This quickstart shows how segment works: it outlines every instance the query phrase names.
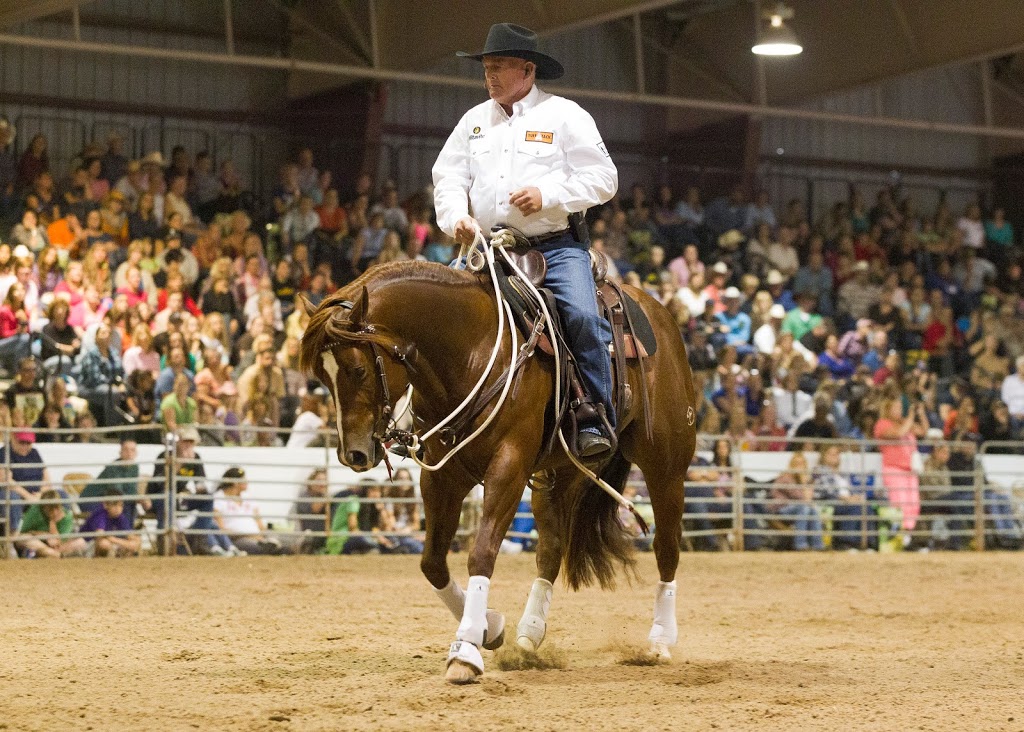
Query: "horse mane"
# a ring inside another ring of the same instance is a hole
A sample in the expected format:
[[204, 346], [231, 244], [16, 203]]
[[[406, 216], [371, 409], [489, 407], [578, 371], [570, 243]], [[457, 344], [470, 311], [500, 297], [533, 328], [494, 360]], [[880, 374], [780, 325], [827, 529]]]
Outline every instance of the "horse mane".
[[319, 355], [333, 343], [375, 343], [382, 346], [390, 346], [391, 339], [383, 332], [352, 331], [350, 320], [339, 309], [342, 304], [356, 302], [361, 296], [364, 287], [369, 293], [395, 282], [423, 282], [455, 286], [476, 285], [476, 278], [463, 271], [453, 270], [441, 264], [418, 261], [404, 261], [384, 264], [370, 268], [355, 280], [323, 300], [313, 314], [301, 340], [300, 367], [306, 373], [312, 372]]

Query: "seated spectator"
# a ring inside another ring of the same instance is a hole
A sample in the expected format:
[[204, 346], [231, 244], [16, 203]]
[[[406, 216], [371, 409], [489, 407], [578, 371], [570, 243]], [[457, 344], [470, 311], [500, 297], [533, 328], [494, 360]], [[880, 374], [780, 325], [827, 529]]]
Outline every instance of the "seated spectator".
[[196, 422], [198, 407], [197, 401], [188, 395], [192, 385], [185, 373], [180, 373], [175, 378], [173, 391], [162, 399], [160, 406], [161, 419], [166, 429], [170, 431], [176, 431], [180, 426], [191, 425]]
[[870, 349], [870, 340], [872, 324], [869, 319], [859, 319], [856, 324], [856, 329], [848, 331], [841, 336], [837, 346], [837, 354], [849, 363], [854, 366], [860, 363]]
[[185, 349], [177, 345], [169, 350], [166, 361], [166, 367], [160, 371], [155, 387], [155, 396], [158, 401], [162, 401], [164, 397], [173, 391], [175, 381], [178, 375], [185, 374], [194, 388], [194, 373], [187, 368], [188, 360]]
[[126, 377], [138, 370], [150, 371], [155, 377], [160, 371], [160, 354], [153, 348], [153, 337], [147, 325], [139, 323], [132, 332], [132, 346], [125, 351], [123, 357], [123, 366]]
[[215, 519], [222, 532], [228, 537], [232, 545], [249, 555], [276, 555], [288, 552], [277, 538], [269, 536], [265, 525], [256, 506], [245, 500], [241, 495], [249, 488], [244, 469], [234, 466], [227, 469], [221, 480], [218, 497], [214, 502]]
[[844, 358], [839, 349], [839, 343], [835, 334], [829, 334], [826, 338], [824, 351], [819, 356], [819, 365], [826, 367], [833, 379], [840, 380], [852, 377], [854, 370], [854, 365]]
[[1017, 357], [1015, 364], [1016, 368], [1015, 373], [1008, 376], [1003, 380], [1000, 390], [1001, 400], [1005, 402], [1012, 418], [1015, 429], [1020, 429], [1024, 424], [1024, 355]]
[[344, 227], [347, 231], [346, 223], [347, 217], [345, 208], [339, 205], [339, 199], [337, 190], [330, 188], [324, 194], [323, 202], [315, 210], [319, 218], [319, 225], [321, 230], [332, 236], [337, 235]]
[[[751, 429], [754, 436], [760, 438], [785, 438], [788, 431], [778, 422], [777, 409], [773, 399], [765, 399]], [[760, 439], [754, 442], [756, 450], [776, 452], [784, 451], [788, 443], [783, 439], [770, 440]]]
[[63, 505], [61, 496], [56, 490], [47, 490], [39, 496], [40, 502], [33, 502], [23, 514], [19, 530], [19, 538], [15, 543], [26, 558], [57, 558], [84, 555], [87, 545], [83, 538], [65, 538], [74, 531], [74, 521], [71, 511]]
[[298, 242], [309, 242], [312, 235], [322, 225], [319, 216], [314, 209], [314, 201], [307, 195], [302, 195], [299, 200], [298, 205], [287, 212], [281, 220], [281, 237], [285, 252], [290, 253], [293, 245]]
[[833, 520], [832, 525], [832, 546], [833, 550], [848, 549], [856, 549], [862, 547], [862, 537], [869, 536], [875, 532], [874, 522], [868, 523], [869, 509], [864, 491], [859, 487], [853, 486], [848, 477], [840, 472], [842, 460], [842, 449], [839, 445], [831, 444], [821, 448], [819, 452], [819, 461], [813, 472], [817, 500], [828, 501], [832, 507]]
[[128, 512], [125, 509], [122, 494], [117, 488], [110, 487], [104, 490], [106, 500], [92, 511], [79, 530], [82, 533], [94, 533], [100, 535], [93, 537], [87, 537], [86, 541], [94, 541], [95, 555], [99, 557], [112, 557], [134, 556], [138, 554], [141, 546], [141, 537], [137, 534], [133, 534], [133, 525]]
[[370, 215], [368, 225], [359, 231], [354, 244], [351, 257], [352, 268], [357, 275], [363, 272], [376, 260], [384, 246], [384, 240], [388, 230], [385, 226], [383, 214], [379, 212]]
[[385, 187], [382, 200], [371, 209], [371, 217], [379, 212], [383, 218], [383, 225], [388, 229], [400, 235], [405, 235], [409, 228], [409, 222], [407, 214], [398, 201], [398, 193], [394, 185], [390, 184]]
[[86, 284], [82, 296], [77, 305], [72, 305], [67, 322], [74, 327], [80, 337], [84, 335], [86, 331], [102, 322], [104, 317], [113, 304], [109, 298], [103, 298], [100, 291], [92, 284]]
[[325, 427], [324, 417], [326, 413], [326, 407], [321, 396], [315, 393], [311, 392], [301, 396], [300, 412], [296, 418], [287, 444], [288, 448], [300, 448], [307, 447], [317, 436], [319, 431]]
[[4, 401], [12, 413], [20, 413], [25, 426], [32, 424], [39, 418], [45, 404], [45, 395], [39, 381], [38, 365], [35, 359], [30, 356], [21, 360], [14, 381], [4, 394]]
[[271, 403], [270, 419], [276, 424], [279, 419], [279, 401], [286, 395], [283, 370], [275, 364], [275, 354], [271, 337], [263, 334], [254, 340], [253, 349], [256, 354], [256, 361], [243, 372], [236, 382], [240, 396], [240, 408], [245, 412], [249, 402], [258, 396], [270, 397]]
[[37, 434], [37, 443], [66, 443], [74, 441], [74, 436], [70, 434], [62, 434], [55, 431], [60, 430], [68, 430], [74, 426], [66, 418], [60, 406], [51, 403], [46, 405], [33, 425], [32, 425]]
[[848, 318], [851, 322], [868, 317], [869, 309], [880, 299], [881, 289], [870, 280], [870, 265], [865, 261], [858, 261], [854, 267], [854, 277], [840, 286], [838, 294], [837, 310], [841, 317]]
[[797, 307], [787, 313], [781, 327], [781, 331], [792, 333], [795, 340], [799, 341], [818, 324], [822, 322], [822, 317], [813, 311], [818, 298], [817, 293], [810, 291], [803, 291], [796, 294]]
[[786, 314], [784, 308], [778, 304], [772, 304], [767, 313], [768, 317], [767, 321], [758, 328], [753, 337], [753, 343], [758, 353], [770, 355], [774, 352], [777, 340], [781, 330], [781, 326]]
[[704, 264], [700, 261], [697, 247], [693, 244], [689, 244], [684, 247], [682, 255], [671, 260], [668, 265], [668, 269], [672, 274], [674, 278], [674, 282], [677, 287], [682, 288], [688, 285], [690, 277], [697, 272], [704, 273], [705, 269]]
[[48, 323], [42, 328], [42, 337], [40, 345], [40, 355], [43, 361], [44, 370], [51, 371], [58, 370], [65, 374], [70, 370], [81, 347], [81, 340], [74, 327], [68, 323], [69, 307], [67, 301], [61, 298], [55, 298], [51, 304], [47, 312]]
[[813, 439], [835, 439], [838, 435], [832, 420], [832, 406], [828, 401], [819, 398], [815, 400], [813, 414], [800, 422], [793, 432], [793, 436], [797, 438], [796, 449], [814, 449]]
[[109, 426], [117, 423], [117, 410], [122, 400], [124, 389], [123, 381], [124, 373], [119, 354], [111, 346], [111, 327], [104, 322], [97, 328], [95, 345], [86, 351], [81, 364], [80, 395], [88, 401], [90, 410], [95, 415], [100, 426]]
[[[119, 453], [116, 461], [105, 466], [94, 481], [89, 482], [80, 494], [79, 499], [96, 499], [108, 495], [107, 490], [114, 487], [122, 496], [130, 498], [125, 503], [124, 512], [127, 516], [130, 525], [134, 525], [136, 510], [135, 496], [145, 492], [140, 483], [140, 473], [137, 461], [137, 443], [131, 439], [121, 439]], [[93, 502], [82, 503], [83, 510], [90, 512], [98, 504]], [[143, 509], [148, 509], [149, 505], [148, 501], [142, 501]]]
[[823, 550], [824, 546], [822, 523], [817, 507], [813, 504], [814, 494], [814, 485], [805, 454], [796, 451], [791, 457], [788, 468], [773, 481], [772, 502], [769, 507], [773, 513], [792, 519], [792, 527], [793, 535], [792, 546], [796, 551]]
[[307, 554], [320, 553], [326, 546], [326, 534], [330, 529], [331, 514], [328, 499], [328, 478], [325, 470], [318, 468], [310, 473], [290, 512], [290, 516], [297, 530], [305, 534], [299, 542], [298, 553]]
[[15, 226], [11, 232], [11, 238], [15, 245], [23, 245], [33, 253], [37, 253], [49, 246], [49, 240], [45, 228], [39, 224], [37, 212], [31, 209], [26, 209], [22, 215], [20, 223]]
[[751, 327], [750, 316], [740, 310], [741, 306], [740, 294], [738, 288], [730, 287], [725, 290], [722, 298], [726, 308], [723, 312], [718, 313], [718, 319], [722, 322], [726, 345], [734, 346], [742, 357], [754, 352], [754, 348], [750, 345]]
[[10, 287], [0, 309], [0, 366], [10, 373], [14, 373], [17, 364], [30, 355], [29, 315], [25, 307], [25, 288], [16, 280]]
[[[32, 506], [39, 497], [40, 490], [31, 491], [23, 485], [14, 476], [16, 468], [9, 471], [6, 465], [0, 465], [0, 500], [5, 504], [5, 510], [0, 516], [0, 523], [3, 527], [2, 535], [7, 536], [13, 536], [21, 524], [25, 511]], [[6, 448], [0, 448], [1, 456]], [[8, 500], [10, 505], [9, 511], [6, 507]], [[10, 526], [6, 523], [9, 514]], [[14, 438], [13, 442], [18, 438]]]

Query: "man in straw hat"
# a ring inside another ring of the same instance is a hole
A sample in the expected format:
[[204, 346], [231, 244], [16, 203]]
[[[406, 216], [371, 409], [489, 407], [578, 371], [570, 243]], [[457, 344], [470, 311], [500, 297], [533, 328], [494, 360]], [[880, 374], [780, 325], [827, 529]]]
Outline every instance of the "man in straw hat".
[[548, 261], [546, 284], [553, 292], [590, 399], [594, 402], [580, 435], [578, 451], [583, 458], [600, 457], [611, 448], [598, 412], [602, 408], [612, 429], [616, 420], [611, 399], [610, 328], [598, 312], [589, 254], [590, 241], [581, 219], [587, 208], [605, 203], [617, 192], [618, 175], [592, 117], [575, 103], [539, 90], [535, 81], [559, 79], [565, 71], [559, 62], [538, 50], [538, 37], [533, 31], [518, 25], [503, 23], [492, 25], [482, 52], [457, 54], [482, 62], [489, 100], [467, 111], [445, 144], [433, 168], [438, 225], [461, 244], [471, 244], [478, 230], [488, 233], [495, 225], [508, 225], [521, 230]]

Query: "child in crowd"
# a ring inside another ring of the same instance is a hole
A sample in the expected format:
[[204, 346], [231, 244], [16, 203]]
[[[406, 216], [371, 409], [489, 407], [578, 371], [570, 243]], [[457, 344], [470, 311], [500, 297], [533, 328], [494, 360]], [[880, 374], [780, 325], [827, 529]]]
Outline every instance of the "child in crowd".
[[128, 514], [124, 509], [123, 493], [115, 488], [108, 488], [105, 492], [107, 499], [92, 512], [80, 528], [80, 533], [95, 533], [99, 535], [86, 539], [93, 542], [95, 557], [120, 557], [137, 555], [141, 546], [141, 539], [139, 535], [130, 533], [133, 529]]

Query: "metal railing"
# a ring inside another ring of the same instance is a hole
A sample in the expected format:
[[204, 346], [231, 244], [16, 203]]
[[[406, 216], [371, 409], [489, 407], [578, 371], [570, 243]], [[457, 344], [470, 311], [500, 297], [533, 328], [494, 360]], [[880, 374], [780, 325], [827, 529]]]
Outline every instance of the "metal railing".
[[[4, 556], [12, 556], [18, 541], [19, 517], [33, 505], [61, 504], [80, 520], [107, 501], [125, 503], [137, 520], [127, 534], [140, 536], [143, 546], [163, 554], [205, 552], [220, 535], [227, 534], [218, 501], [233, 500], [218, 492], [224, 471], [235, 464], [244, 468], [248, 488], [242, 499], [253, 511], [232, 516], [262, 520], [261, 538], [275, 540], [283, 552], [328, 548], [335, 552], [416, 550], [422, 541], [422, 504], [416, 492], [418, 469], [398, 462], [395, 469], [409, 469], [409, 478], [389, 481], [382, 468], [358, 475], [337, 463], [334, 432], [326, 429], [313, 435], [317, 447], [289, 448], [223, 447], [199, 443], [194, 459], [169, 435], [159, 444], [139, 444], [138, 477], [96, 477], [117, 456], [116, 440], [141, 437], [147, 432], [131, 426], [118, 428], [35, 430], [37, 437], [87, 436], [105, 441], [85, 443], [37, 442], [38, 462], [22, 462], [30, 454], [21, 443], [17, 459], [12, 454], [12, 439], [21, 428], [2, 429], [4, 475], [13, 477], [0, 485], [3, 494]], [[679, 534], [686, 549], [872, 549], [890, 551], [928, 546], [947, 548], [1019, 547], [1024, 509], [1024, 443], [921, 443], [926, 450], [943, 445], [961, 456], [939, 484], [919, 484], [916, 497], [897, 497], [892, 491], [891, 478], [921, 477], [921, 466], [893, 473], [878, 450], [899, 444], [895, 441], [801, 440], [795, 438], [702, 436], [686, 485], [686, 506]], [[830, 492], [817, 464], [818, 452], [805, 451], [807, 482], [778, 478], [789, 470], [793, 454], [812, 443], [815, 449], [835, 444], [841, 448], [838, 475], [846, 493]], [[478, 526], [482, 496], [475, 492], [466, 499], [457, 539], [471, 543]], [[528, 502], [521, 505], [507, 538], [529, 546], [537, 539]], [[650, 512], [646, 486], [642, 479], [628, 481], [642, 510]], [[35, 534], [35, 539], [96, 539], [98, 533], [74, 531], [64, 534]], [[758, 445], [786, 442], [787, 451], [758, 451]], [[47, 488], [58, 489], [59, 498], [39, 500]], [[380, 496], [366, 496], [366, 484], [382, 487]], [[120, 496], [107, 496], [103, 490], [112, 485], [123, 488]], [[288, 434], [276, 428], [249, 428], [259, 433]], [[44, 470], [32, 480], [22, 480], [18, 473]], [[200, 425], [208, 433], [229, 428]], [[318, 492], [303, 497], [303, 489], [312, 487]], [[412, 486], [413, 494], [394, 492]], [[411, 505], [418, 510], [407, 513], [402, 508]]]

